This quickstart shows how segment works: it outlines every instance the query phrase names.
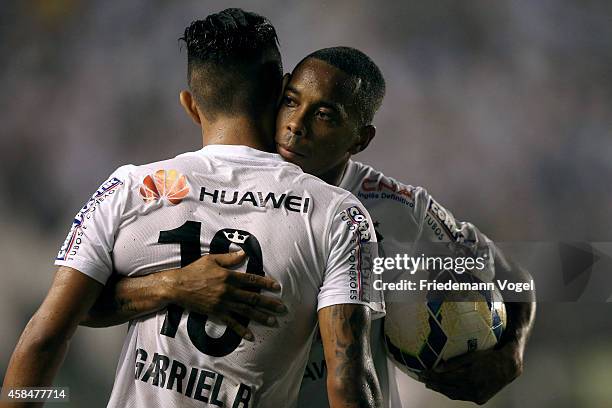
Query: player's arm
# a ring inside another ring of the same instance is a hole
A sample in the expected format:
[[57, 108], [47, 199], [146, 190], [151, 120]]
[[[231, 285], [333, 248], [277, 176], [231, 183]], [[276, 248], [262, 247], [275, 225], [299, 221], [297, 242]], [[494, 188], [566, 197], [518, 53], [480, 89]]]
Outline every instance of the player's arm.
[[371, 354], [370, 345], [370, 310], [368, 306], [356, 304], [340, 304], [322, 308], [318, 313], [320, 331], [323, 344], [328, 373], [327, 378], [327, 386], [330, 408], [373, 408], [382, 406], [382, 397]]
[[[494, 349], [479, 351], [458, 357], [438, 366], [435, 371], [424, 373], [422, 379], [429, 388], [442, 393], [452, 399], [467, 400], [481, 404], [486, 402], [522, 373], [524, 349], [535, 318], [535, 293], [529, 292], [530, 299], [525, 302], [505, 302], [508, 320], [504, 334]], [[496, 279], [507, 280], [514, 282], [528, 282], [532, 279], [528, 272], [505, 256], [501, 250], [472, 224], [464, 222], [457, 222], [449, 211], [445, 209], [430, 198], [428, 212], [431, 218], [440, 225], [445, 224], [465, 238], [465, 242], [471, 243], [469, 248], [459, 241], [455, 242], [457, 249], [467, 249], [478, 257], [483, 250], [494, 258], [493, 271]], [[420, 239], [428, 239], [427, 234]], [[428, 238], [434, 242], [433, 237]]]
[[96, 303], [86, 315], [80, 324], [92, 327], [105, 327], [123, 323], [132, 319], [155, 312], [166, 307], [170, 304], [176, 304], [199, 313], [216, 316], [244, 338], [252, 338], [252, 333], [231, 316], [232, 312], [269, 326], [276, 326], [276, 315], [285, 311], [284, 304], [277, 298], [250, 291], [254, 289], [263, 289], [276, 292], [281, 289], [277, 282], [270, 278], [233, 271], [227, 268], [241, 264], [247, 258], [243, 251], [225, 254], [207, 255], [185, 267], [133, 278], [125, 278], [109, 281]]
[[[523, 358], [524, 352], [529, 335], [532, 330], [535, 319], [536, 309], [536, 301], [534, 291], [525, 292], [525, 296], [530, 297], [526, 301], [520, 302], [506, 302], [505, 304], [508, 320], [506, 327], [499, 341], [497, 348], [505, 351], [508, 355], [510, 376], [518, 377], [522, 373], [523, 367]], [[517, 282], [529, 282], [532, 278], [529, 272], [503, 254], [499, 248], [495, 248], [495, 269], [497, 278]]]
[[[376, 291], [370, 283], [372, 259], [377, 255], [377, 245], [371, 217], [354, 196], [348, 195], [340, 204], [331, 224], [328, 242], [330, 246], [324, 279], [318, 297], [318, 316], [320, 333], [327, 367], [327, 392], [330, 408], [381, 407], [383, 402], [376, 372], [372, 359], [370, 345], [370, 326], [371, 312], [384, 313], [384, 303], [381, 291]], [[354, 282], [355, 286], [351, 286], [348, 282]]]
[[[64, 358], [68, 348], [68, 344], [80, 322], [102, 290], [102, 284], [74, 269], [67, 267], [60, 267], [56, 274], [52, 285], [44, 301], [25, 327], [11, 358], [4, 380], [3, 390], [6, 394], [9, 389], [19, 387], [50, 386]], [[42, 406], [42, 404], [22, 403], [14, 403], [3, 406], [8, 407]]]
[[[422, 379], [430, 389], [440, 392], [452, 399], [472, 401], [478, 404], [484, 404], [494, 396], [502, 389], [523, 373], [523, 357], [526, 344], [534, 323], [536, 306], [534, 294], [530, 292], [531, 302], [505, 302], [508, 320], [505, 330], [497, 345], [494, 349], [478, 351], [452, 359], [438, 367], [435, 371], [431, 371], [423, 375]], [[496, 248], [495, 262], [496, 276], [502, 279], [510, 279], [517, 282], [528, 282], [531, 278], [529, 273], [503, 255], [500, 250]]]

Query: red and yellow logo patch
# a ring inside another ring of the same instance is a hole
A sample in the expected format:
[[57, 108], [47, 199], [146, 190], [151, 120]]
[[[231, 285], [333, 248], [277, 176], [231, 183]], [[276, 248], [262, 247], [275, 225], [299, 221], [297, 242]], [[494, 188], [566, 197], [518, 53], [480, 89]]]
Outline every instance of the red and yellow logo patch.
[[170, 203], [175, 205], [180, 203], [189, 193], [186, 177], [175, 170], [158, 170], [153, 174], [145, 177], [140, 188], [140, 194], [145, 202], [155, 201], [161, 198], [167, 199]]

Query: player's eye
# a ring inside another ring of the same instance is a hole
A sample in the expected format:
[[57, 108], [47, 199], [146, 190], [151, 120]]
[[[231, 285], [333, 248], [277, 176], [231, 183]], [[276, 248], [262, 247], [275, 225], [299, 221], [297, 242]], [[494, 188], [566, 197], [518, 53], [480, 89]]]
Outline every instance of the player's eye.
[[288, 107], [294, 107], [297, 105], [295, 101], [289, 96], [284, 96], [283, 99], [283, 104]]
[[318, 110], [315, 115], [318, 119], [326, 121], [331, 121], [333, 120], [333, 116], [328, 112], [320, 110]]

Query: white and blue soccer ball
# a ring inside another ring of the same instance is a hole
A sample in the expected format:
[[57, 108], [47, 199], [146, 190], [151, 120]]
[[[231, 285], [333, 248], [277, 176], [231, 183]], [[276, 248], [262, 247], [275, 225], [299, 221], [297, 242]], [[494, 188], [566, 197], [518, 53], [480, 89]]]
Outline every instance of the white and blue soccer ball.
[[438, 299], [424, 302], [387, 303], [387, 311], [384, 324], [384, 333], [388, 356], [403, 371], [417, 380], [420, 372], [434, 368], [441, 362], [473, 351], [490, 349], [496, 345], [500, 338], [506, 325], [506, 311], [505, 306], [498, 292], [490, 293], [469, 294], [469, 301], [457, 301], [458, 297]]

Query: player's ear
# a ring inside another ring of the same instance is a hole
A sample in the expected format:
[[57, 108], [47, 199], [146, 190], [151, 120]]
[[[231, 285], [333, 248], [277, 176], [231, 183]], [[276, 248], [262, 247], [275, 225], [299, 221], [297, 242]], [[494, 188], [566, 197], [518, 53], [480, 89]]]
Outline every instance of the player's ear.
[[282, 81], [281, 91], [278, 98], [277, 102], [277, 106], [280, 106], [285, 90], [285, 89], [289, 82], [291, 78], [291, 74], [289, 73], [285, 73], [287, 74], [284, 74]]
[[369, 144], [376, 134], [376, 128], [373, 124], [369, 124], [360, 128], [357, 142], [351, 147], [350, 152], [352, 154], [356, 154], [366, 149]]
[[181, 91], [179, 96], [180, 102], [183, 107], [185, 111], [192, 119], [197, 125], [201, 125], [200, 114], [196, 104], [195, 99], [189, 91], [185, 90]]

